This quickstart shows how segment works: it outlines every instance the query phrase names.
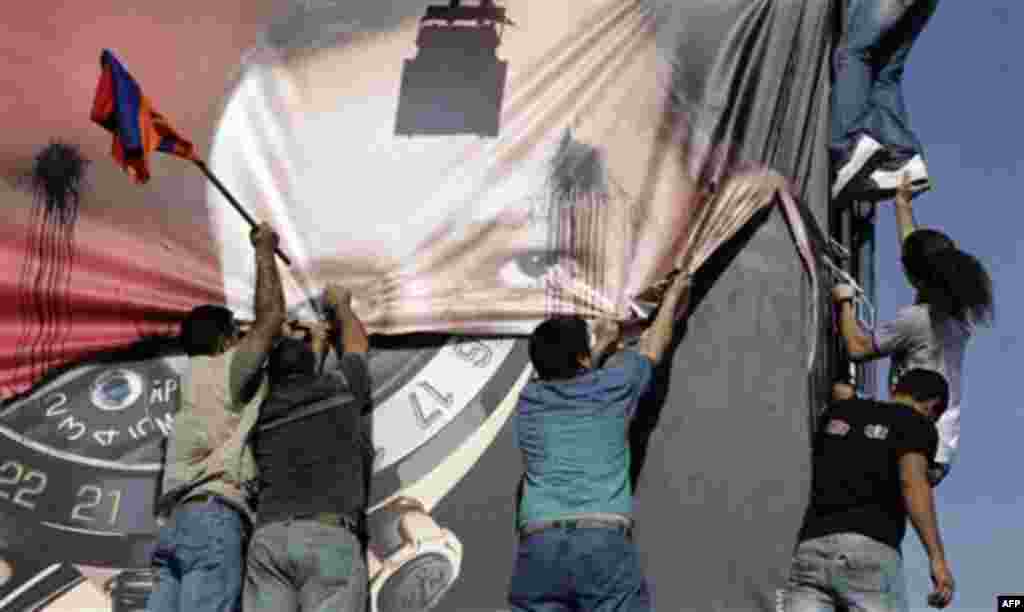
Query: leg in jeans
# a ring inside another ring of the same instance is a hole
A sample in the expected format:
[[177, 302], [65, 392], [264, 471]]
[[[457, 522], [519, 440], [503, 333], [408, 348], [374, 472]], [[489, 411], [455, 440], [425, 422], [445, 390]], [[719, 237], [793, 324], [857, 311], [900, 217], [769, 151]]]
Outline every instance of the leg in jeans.
[[174, 530], [173, 523], [169, 523], [159, 529], [156, 547], [154, 551], [152, 564], [155, 575], [154, 589], [147, 598], [147, 612], [180, 612], [180, 569], [175, 559], [173, 541]]
[[548, 529], [520, 540], [513, 575], [510, 583], [509, 608], [514, 612], [569, 612], [574, 610], [571, 576], [572, 563], [576, 561], [570, 557], [570, 550], [572, 533], [562, 529]]
[[298, 594], [295, 585], [294, 569], [288, 558], [288, 525], [282, 522], [261, 526], [254, 534], [248, 550], [247, 567], [243, 597], [243, 612], [298, 612], [299, 608]]
[[898, 551], [884, 544], [857, 534], [842, 534], [842, 555], [833, 580], [837, 592], [850, 612], [907, 612], [908, 608], [904, 576], [902, 568], [902, 559]]
[[610, 529], [577, 529], [573, 543], [578, 561], [573, 566], [575, 592], [578, 609], [596, 612], [649, 612], [653, 610], [649, 589], [643, 574], [638, 553], [634, 543], [625, 535]]
[[834, 612], [836, 608], [833, 593], [829, 583], [829, 564], [832, 553], [828, 548], [827, 538], [819, 538], [800, 543], [794, 556], [787, 588], [783, 599], [785, 612]]
[[244, 519], [235, 511], [217, 502], [209, 502], [203, 505], [193, 504], [175, 510], [175, 539], [176, 557], [181, 569], [180, 612], [237, 612], [240, 608], [243, 578], [244, 539], [245, 533]]
[[[848, 9], [846, 33], [833, 57], [835, 78], [832, 94], [832, 149], [841, 151], [848, 146], [850, 137], [864, 130], [884, 145], [900, 147], [918, 146], [916, 139], [908, 139], [905, 107], [902, 102], [901, 84], [904, 65], [911, 46], [935, 10], [938, 0], [851, 0]], [[880, 82], [882, 90], [875, 94], [876, 80]]]
[[879, 50], [879, 58], [882, 62], [872, 91], [869, 114], [863, 121], [866, 129], [877, 135], [877, 139], [901, 159], [908, 159], [914, 155], [923, 153], [923, 148], [918, 138], [909, 127], [909, 117], [903, 96], [902, 83], [905, 65], [911, 49], [937, 8], [938, 0], [917, 0], [909, 7], [901, 20], [888, 33]]
[[299, 565], [301, 580], [298, 586], [302, 612], [365, 612], [368, 592], [368, 573], [360, 542], [353, 533], [344, 528], [325, 525], [310, 521], [293, 522], [292, 529], [295, 550], [301, 557]]

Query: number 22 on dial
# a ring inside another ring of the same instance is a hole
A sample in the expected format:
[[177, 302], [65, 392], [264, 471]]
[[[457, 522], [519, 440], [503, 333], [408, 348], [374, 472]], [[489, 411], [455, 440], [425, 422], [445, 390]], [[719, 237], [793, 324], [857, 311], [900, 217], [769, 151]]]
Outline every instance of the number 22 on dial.
[[[20, 463], [9, 460], [0, 465], [0, 499], [9, 500], [16, 505], [31, 510], [36, 509], [36, 504], [31, 498], [38, 496], [45, 490], [48, 480], [46, 474], [35, 470], [28, 470]], [[11, 486], [19, 487], [12, 493], [5, 489]]]

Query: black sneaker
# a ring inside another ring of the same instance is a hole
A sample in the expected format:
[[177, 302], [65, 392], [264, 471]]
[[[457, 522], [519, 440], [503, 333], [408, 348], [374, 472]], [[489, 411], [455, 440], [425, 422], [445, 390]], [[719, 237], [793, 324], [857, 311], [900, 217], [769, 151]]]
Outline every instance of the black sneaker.
[[835, 180], [832, 187], [832, 199], [836, 200], [853, 179], [863, 172], [868, 166], [883, 150], [883, 146], [877, 141], [865, 134], [859, 134], [850, 152], [837, 168]]

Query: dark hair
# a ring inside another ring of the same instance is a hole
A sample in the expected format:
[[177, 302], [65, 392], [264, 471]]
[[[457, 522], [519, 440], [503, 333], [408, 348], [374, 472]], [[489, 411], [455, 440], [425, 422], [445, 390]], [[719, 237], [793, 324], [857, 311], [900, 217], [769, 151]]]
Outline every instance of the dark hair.
[[561, 316], [548, 319], [539, 325], [530, 336], [528, 350], [533, 366], [541, 379], [566, 379], [577, 375], [581, 369], [580, 358], [589, 354], [589, 330], [585, 320], [578, 316]]
[[961, 321], [975, 323], [990, 323], [994, 315], [992, 281], [984, 267], [975, 257], [956, 248], [952, 240], [940, 232], [932, 230], [917, 230], [909, 235], [904, 242], [902, 260], [907, 273], [918, 285], [921, 301], [945, 314]]
[[903, 257], [918, 257], [927, 256], [939, 251], [947, 249], [953, 249], [957, 248], [955, 242], [947, 235], [936, 230], [928, 229], [918, 229], [909, 234], [902, 244]]
[[232, 311], [222, 306], [209, 304], [196, 307], [187, 315], [181, 326], [181, 344], [187, 355], [211, 355], [219, 352], [223, 340], [230, 337], [235, 333], [236, 325]]
[[909, 371], [902, 375], [891, 391], [893, 395], [901, 394], [910, 396], [914, 401], [923, 402], [939, 399], [936, 416], [940, 415], [948, 408], [949, 396], [949, 386], [944, 376], [934, 371], [917, 368]]
[[284, 337], [280, 340], [269, 355], [267, 369], [268, 377], [271, 382], [276, 382], [297, 374], [311, 375], [316, 373], [316, 357], [309, 343], [293, 338]]

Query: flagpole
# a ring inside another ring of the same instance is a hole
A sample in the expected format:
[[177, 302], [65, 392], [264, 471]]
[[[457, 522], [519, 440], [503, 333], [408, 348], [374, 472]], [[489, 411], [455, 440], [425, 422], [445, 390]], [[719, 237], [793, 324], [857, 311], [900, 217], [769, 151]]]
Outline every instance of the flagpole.
[[[243, 218], [254, 228], [258, 225], [255, 221], [219, 180], [209, 169], [203, 160], [199, 159], [191, 160], [200, 168], [205, 175]], [[320, 301], [310, 296], [308, 289], [302, 282], [299, 282], [299, 286], [309, 300], [309, 304], [317, 316], [322, 320], [327, 320]], [[291, 260], [276, 246], [275, 252], [287, 266], [291, 266]]]
[[[200, 159], [191, 160], [198, 166], [205, 175], [234, 208], [249, 224], [254, 229], [257, 227], [257, 223], [240, 204], [212, 172], [208, 168], [204, 161]], [[287, 266], [291, 266], [291, 260], [276, 246], [275, 252]]]

